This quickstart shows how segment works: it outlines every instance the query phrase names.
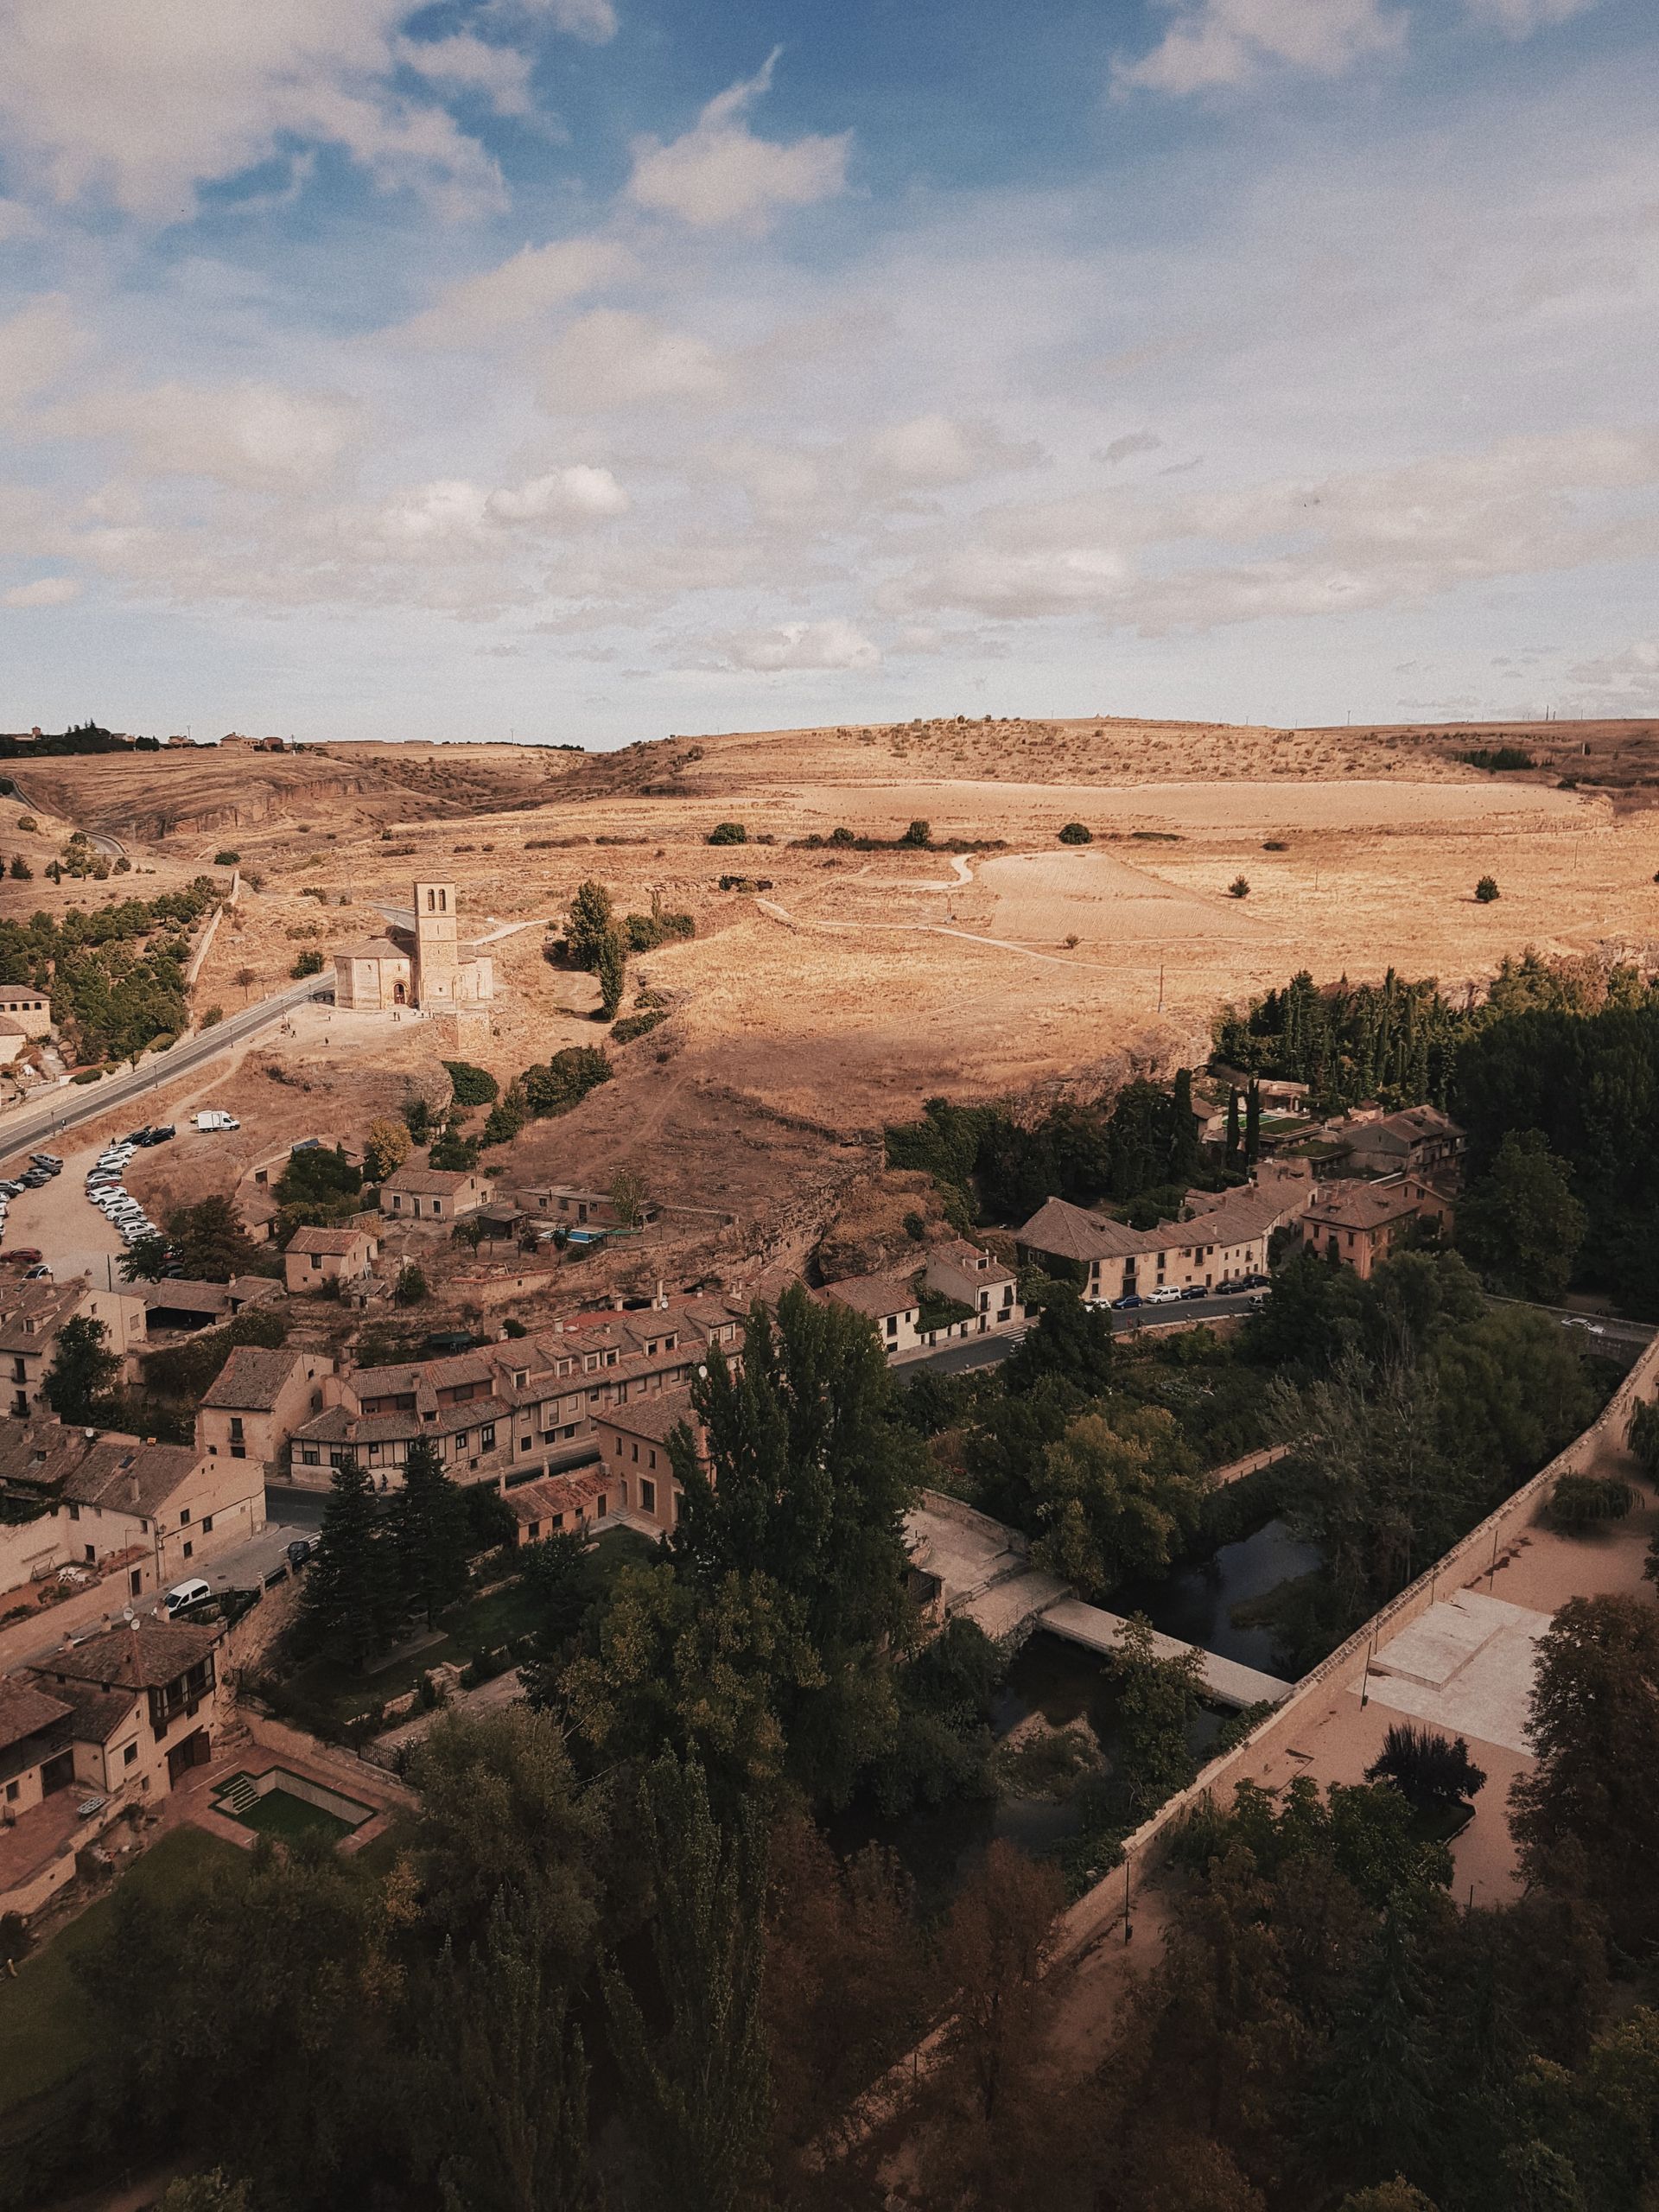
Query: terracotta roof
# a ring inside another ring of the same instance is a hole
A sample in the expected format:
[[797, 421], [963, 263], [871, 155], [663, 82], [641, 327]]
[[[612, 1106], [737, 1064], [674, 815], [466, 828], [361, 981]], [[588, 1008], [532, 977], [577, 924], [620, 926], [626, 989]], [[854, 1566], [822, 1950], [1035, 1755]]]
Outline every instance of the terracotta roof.
[[105, 1438], [92, 1446], [80, 1463], [70, 1471], [61, 1485], [61, 1495], [68, 1501], [152, 1518], [194, 1471], [200, 1461], [194, 1446], [144, 1443], [125, 1438]]
[[1301, 1219], [1315, 1225], [1370, 1231], [1419, 1211], [1423, 1194], [1421, 1185], [1392, 1181], [1379, 1183], [1356, 1180], [1325, 1184], [1305, 1210]]
[[689, 1390], [673, 1390], [653, 1394], [626, 1404], [605, 1409], [597, 1417], [600, 1425], [613, 1427], [627, 1434], [663, 1443], [678, 1426], [686, 1425], [698, 1437], [701, 1427], [693, 1413]]
[[265, 1411], [272, 1409], [279, 1395], [301, 1363], [302, 1355], [291, 1350], [240, 1346], [233, 1349], [223, 1370], [200, 1402], [203, 1407], [228, 1411]]
[[848, 1279], [826, 1285], [824, 1295], [874, 1319], [919, 1308], [920, 1300], [913, 1285], [906, 1279], [872, 1275]]
[[0, 1307], [0, 1351], [16, 1353], [43, 1353], [62, 1325], [74, 1315], [91, 1287], [84, 1275], [61, 1281], [18, 1284], [5, 1294]]
[[0, 1017], [0, 1035], [25, 1038], [29, 1033], [22, 1025], [10, 1017]]
[[337, 961], [342, 959], [379, 959], [394, 958], [408, 960], [408, 952], [388, 938], [379, 938], [356, 941], [334, 949], [333, 957]]
[[152, 1616], [140, 1616], [131, 1623], [110, 1629], [80, 1644], [54, 1653], [29, 1670], [38, 1678], [57, 1678], [92, 1684], [106, 1690], [118, 1687], [137, 1689], [163, 1687], [201, 1662], [212, 1651], [223, 1631], [217, 1627], [160, 1620]]
[[550, 1516], [552, 1513], [583, 1510], [613, 1486], [614, 1480], [598, 1470], [586, 1469], [556, 1476], [543, 1477], [507, 1490], [505, 1499], [522, 1525]]
[[132, 1714], [137, 1691], [131, 1688], [101, 1689], [81, 1682], [67, 1682], [57, 1687], [57, 1693], [73, 1707], [73, 1717], [70, 1731], [75, 1740], [104, 1744]]
[[1199, 1244], [1230, 1246], [1249, 1243], [1297, 1210], [1283, 1194], [1248, 1189], [1223, 1193], [1192, 1193], [1195, 1218], [1184, 1222], [1164, 1222], [1147, 1230], [1138, 1230], [1053, 1197], [1016, 1233], [1018, 1241], [1030, 1249], [1084, 1262], [1165, 1250], [1190, 1249]]
[[302, 1228], [295, 1234], [287, 1249], [299, 1253], [346, 1257], [353, 1255], [361, 1242], [370, 1239], [370, 1232], [364, 1229], [334, 1229], [313, 1226]]
[[64, 1719], [72, 1709], [68, 1702], [39, 1689], [37, 1685], [19, 1676], [0, 1677], [0, 1751], [12, 1746]]
[[26, 985], [0, 985], [0, 1007], [24, 1004], [31, 1006], [49, 1002], [49, 991]]
[[477, 1179], [472, 1171], [440, 1171], [428, 1167], [402, 1168], [382, 1185], [382, 1192], [401, 1192], [420, 1195], [450, 1195]]
[[937, 1261], [952, 1265], [990, 1281], [1014, 1279], [1014, 1272], [992, 1254], [964, 1239], [957, 1237], [929, 1248], [925, 1257], [930, 1262]]

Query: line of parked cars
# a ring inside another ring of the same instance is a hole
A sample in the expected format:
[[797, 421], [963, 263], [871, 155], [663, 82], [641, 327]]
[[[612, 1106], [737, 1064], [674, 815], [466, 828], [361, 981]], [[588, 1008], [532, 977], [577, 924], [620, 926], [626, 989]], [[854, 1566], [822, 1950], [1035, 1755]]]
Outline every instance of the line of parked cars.
[[[61, 1160], [48, 1153], [36, 1153], [30, 1155], [30, 1165], [20, 1176], [0, 1180], [0, 1243], [3, 1243], [10, 1201], [26, 1190], [41, 1188], [63, 1170]], [[37, 1263], [25, 1279], [48, 1276], [51, 1270], [40, 1262], [40, 1254], [33, 1255]]]
[[1270, 1278], [1266, 1274], [1253, 1274], [1225, 1280], [1212, 1285], [1165, 1286], [1143, 1293], [1131, 1293], [1111, 1301], [1113, 1310], [1130, 1310], [1149, 1306], [1158, 1306], [1249, 1294], [1258, 1294], [1270, 1288]]
[[142, 1128], [105, 1149], [88, 1172], [86, 1183], [86, 1197], [114, 1225], [130, 1248], [146, 1237], [156, 1237], [162, 1234], [138, 1201], [127, 1192], [121, 1179], [125, 1166], [137, 1149], [168, 1141], [176, 1134], [173, 1125]]

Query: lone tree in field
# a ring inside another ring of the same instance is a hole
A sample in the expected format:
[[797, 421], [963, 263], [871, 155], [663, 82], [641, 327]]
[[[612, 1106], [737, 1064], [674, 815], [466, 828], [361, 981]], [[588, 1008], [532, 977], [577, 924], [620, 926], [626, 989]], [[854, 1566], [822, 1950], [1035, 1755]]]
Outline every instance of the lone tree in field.
[[1084, 845], [1093, 842], [1092, 832], [1086, 825], [1079, 822], [1073, 821], [1067, 823], [1058, 833], [1059, 841], [1069, 845]]
[[899, 842], [905, 846], [919, 849], [927, 848], [931, 843], [931, 824], [926, 819], [918, 818], [911, 822]]
[[1249, 894], [1250, 887], [1247, 878], [1241, 874], [1232, 881], [1229, 887], [1229, 895], [1236, 899], [1243, 899]]
[[607, 1021], [614, 1020], [620, 1007], [626, 987], [626, 955], [620, 938], [614, 931], [607, 936], [600, 948], [594, 964], [594, 970], [600, 984], [601, 1018]]
[[1474, 895], [1477, 901], [1483, 904], [1497, 901], [1500, 895], [1498, 886], [1495, 878], [1489, 874], [1480, 878], [1477, 884]]

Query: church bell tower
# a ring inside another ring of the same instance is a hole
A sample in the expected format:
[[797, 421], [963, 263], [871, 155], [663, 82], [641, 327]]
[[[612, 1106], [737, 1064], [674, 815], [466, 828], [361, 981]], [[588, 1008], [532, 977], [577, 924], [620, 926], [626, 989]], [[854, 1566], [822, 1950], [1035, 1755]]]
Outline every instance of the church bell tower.
[[452, 1009], [457, 1005], [459, 965], [454, 887], [452, 884], [416, 882], [414, 887], [416, 934], [413, 980], [416, 1004], [426, 1011]]

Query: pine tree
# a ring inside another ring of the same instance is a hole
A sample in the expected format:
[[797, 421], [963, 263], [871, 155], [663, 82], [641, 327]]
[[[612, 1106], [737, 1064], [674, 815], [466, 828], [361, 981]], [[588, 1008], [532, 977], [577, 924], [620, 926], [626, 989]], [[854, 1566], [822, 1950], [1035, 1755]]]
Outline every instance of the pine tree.
[[603, 1982], [613, 2053], [653, 2185], [645, 2202], [682, 2212], [741, 2212], [761, 2205], [771, 2112], [769, 2073], [761, 2009], [766, 1848], [753, 1808], [746, 1807], [728, 1839], [713, 1821], [702, 1767], [664, 1757], [646, 1772], [640, 1791], [641, 1836], [657, 1897], [652, 1942], [665, 2017], [647, 2024], [630, 1986], [613, 1966]]
[[404, 1487], [393, 1509], [392, 1527], [403, 1590], [409, 1603], [424, 1614], [429, 1627], [435, 1625], [437, 1612], [462, 1595], [467, 1584], [470, 1524], [464, 1497], [459, 1486], [446, 1474], [434, 1443], [422, 1436], [409, 1446], [404, 1465]]
[[303, 1589], [303, 1622], [310, 1637], [360, 1669], [385, 1641], [394, 1618], [397, 1580], [397, 1563], [376, 1506], [372, 1478], [352, 1455], [334, 1468], [321, 1522], [318, 1553], [308, 1567]]

